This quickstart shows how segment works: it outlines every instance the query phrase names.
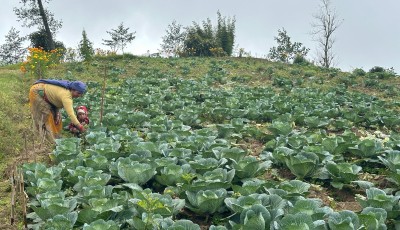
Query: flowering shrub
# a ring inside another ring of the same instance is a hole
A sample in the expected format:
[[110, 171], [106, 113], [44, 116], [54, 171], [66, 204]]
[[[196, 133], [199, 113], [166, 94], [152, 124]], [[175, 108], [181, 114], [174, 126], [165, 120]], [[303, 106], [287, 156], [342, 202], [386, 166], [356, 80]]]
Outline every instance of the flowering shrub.
[[33, 77], [40, 79], [45, 77], [48, 69], [55, 66], [60, 63], [61, 58], [63, 54], [63, 49], [58, 49], [52, 50], [48, 52], [44, 50], [41, 48], [28, 48], [29, 54], [27, 57], [26, 61], [23, 62], [20, 68], [23, 73], [29, 73], [30, 76]]

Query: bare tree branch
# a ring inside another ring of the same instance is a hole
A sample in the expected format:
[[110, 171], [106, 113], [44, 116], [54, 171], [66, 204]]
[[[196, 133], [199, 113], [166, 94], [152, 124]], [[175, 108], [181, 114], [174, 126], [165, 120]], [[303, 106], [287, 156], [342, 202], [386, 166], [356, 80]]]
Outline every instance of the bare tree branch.
[[333, 51], [333, 46], [335, 42], [334, 33], [340, 26], [344, 20], [339, 19], [336, 10], [331, 8], [331, 4], [330, 0], [321, 0], [320, 10], [317, 14], [313, 15], [315, 21], [311, 25], [313, 29], [310, 33], [313, 35], [313, 39], [317, 42], [317, 62], [321, 65], [326, 68], [331, 68], [334, 64], [335, 55]]

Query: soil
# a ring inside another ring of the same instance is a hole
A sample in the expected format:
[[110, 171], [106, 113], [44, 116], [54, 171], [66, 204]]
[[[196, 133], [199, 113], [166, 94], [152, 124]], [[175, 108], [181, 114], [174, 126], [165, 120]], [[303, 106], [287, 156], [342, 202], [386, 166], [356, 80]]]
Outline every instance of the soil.
[[356, 212], [363, 210], [359, 203], [355, 199], [355, 192], [349, 189], [345, 189], [345, 188], [341, 190], [330, 187], [326, 188], [321, 186], [311, 186], [310, 190], [309, 198], [317, 198], [321, 200], [325, 206], [329, 206], [336, 211], [346, 210], [350, 210]]

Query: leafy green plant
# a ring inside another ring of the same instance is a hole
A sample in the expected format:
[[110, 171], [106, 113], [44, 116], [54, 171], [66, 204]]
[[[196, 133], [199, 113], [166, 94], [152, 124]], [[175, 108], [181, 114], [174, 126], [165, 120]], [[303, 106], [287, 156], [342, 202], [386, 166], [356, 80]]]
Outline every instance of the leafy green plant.
[[275, 135], [282, 135], [287, 136], [291, 131], [292, 133], [292, 128], [291, 124], [285, 122], [279, 121], [274, 121], [269, 127], [268, 125], [268, 130], [269, 130]]
[[101, 229], [114, 230], [118, 230], [119, 228], [117, 224], [113, 221], [112, 220], [106, 221], [102, 219], [99, 219], [94, 221], [89, 224], [84, 223], [83, 228], [85, 230], [96, 230]]
[[190, 202], [186, 204], [186, 207], [195, 212], [195, 213], [204, 214], [208, 214], [206, 215], [212, 214], [216, 212], [223, 207], [224, 201], [227, 195], [227, 191], [224, 189], [218, 189], [216, 190], [201, 190], [197, 192], [194, 192], [186, 191], [187, 199]]
[[150, 189], [146, 189], [142, 191], [136, 190], [133, 191], [133, 198], [129, 199], [129, 203], [133, 205], [142, 216], [143, 213], [152, 214], [158, 214], [164, 217], [172, 216], [176, 216], [185, 205], [185, 200], [177, 198], [173, 199], [169, 194], [162, 195], [157, 193], [152, 193]]
[[124, 181], [141, 185], [145, 183], [151, 179], [156, 173], [156, 167], [154, 164], [148, 163], [142, 163], [135, 161], [119, 161], [117, 164], [118, 174]]
[[237, 162], [232, 162], [232, 166], [236, 171], [235, 177], [236, 176], [241, 179], [250, 178], [256, 177], [257, 176], [270, 167], [271, 163], [270, 161], [261, 161], [256, 158], [257, 157], [251, 156], [246, 156], [241, 160]]
[[358, 215], [360, 221], [360, 225], [365, 227], [365, 229], [370, 230], [376, 229], [379, 230], [386, 230], [387, 228], [385, 222], [387, 217], [387, 213], [384, 209], [380, 208], [379, 208], [368, 207], [363, 209], [361, 213], [359, 214]]
[[[308, 215], [304, 213], [298, 213], [294, 214], [288, 214], [284, 216], [281, 220], [277, 222], [277, 228], [284, 229], [288, 229], [292, 230], [299, 229], [317, 229], [319, 228], [317, 227], [322, 225], [324, 227], [325, 223], [320, 221], [318, 221], [315, 223], [313, 222], [311, 217]], [[323, 229], [325, 228], [320, 228]]]
[[358, 229], [360, 225], [359, 220], [357, 214], [353, 212], [348, 210], [343, 211], [331, 213], [328, 217], [328, 225], [330, 229]]
[[359, 195], [356, 197], [361, 206], [364, 208], [370, 207], [379, 208], [385, 209], [387, 211], [391, 211], [395, 209], [398, 209], [398, 202], [400, 198], [400, 196], [387, 195], [383, 190], [376, 188], [371, 188], [366, 190], [366, 197]]
[[374, 139], [364, 139], [357, 143], [356, 146], [352, 147], [349, 147], [350, 152], [357, 156], [364, 158], [371, 158], [375, 157], [383, 151], [383, 147], [382, 143], [378, 140]]
[[400, 151], [398, 150], [389, 150], [385, 151], [385, 156], [378, 156], [378, 159], [387, 167], [393, 172], [397, 172], [397, 170], [400, 170]]
[[330, 161], [326, 163], [325, 167], [329, 173], [332, 179], [331, 184], [334, 188], [342, 189], [344, 184], [348, 184], [352, 181], [357, 180], [359, 172], [362, 170], [362, 167], [349, 163], [340, 163], [336, 164], [335, 162]]
[[319, 163], [319, 159], [317, 155], [313, 153], [305, 152], [300, 152], [294, 155], [289, 155], [285, 160], [286, 165], [294, 175], [300, 179], [310, 176], [315, 172]]
[[65, 215], [57, 215], [50, 219], [49, 219], [44, 223], [43, 228], [46, 229], [63, 229], [67, 228], [68, 229], [72, 229], [75, 224], [78, 217], [78, 216], [77, 212], [71, 212]]
[[255, 204], [243, 210], [240, 215], [240, 222], [236, 223], [232, 221], [230, 221], [230, 225], [235, 229], [260, 229], [258, 230], [266, 229], [270, 228], [271, 216], [271, 215], [267, 209], [267, 208], [259, 204]]

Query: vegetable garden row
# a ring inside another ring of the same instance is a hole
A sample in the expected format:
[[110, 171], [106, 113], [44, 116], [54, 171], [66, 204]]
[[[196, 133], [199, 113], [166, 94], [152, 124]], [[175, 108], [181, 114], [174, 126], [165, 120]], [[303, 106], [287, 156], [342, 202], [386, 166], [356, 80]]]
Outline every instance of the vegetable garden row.
[[[51, 166], [40, 163], [30, 163], [22, 165], [31, 211], [28, 215], [32, 229], [199, 229], [207, 224], [210, 229], [385, 229], [395, 226], [400, 218], [400, 210], [398, 190], [400, 185], [400, 136], [397, 132], [400, 120], [395, 108], [396, 104], [382, 101], [375, 97], [360, 93], [348, 92], [345, 88], [335, 87], [325, 91], [310, 88], [292, 87], [290, 91], [267, 87], [248, 87], [232, 82], [220, 85], [210, 74], [199, 80], [183, 79], [154, 71], [143, 71], [143, 75], [122, 80], [106, 88], [104, 109], [99, 102], [102, 95], [102, 86], [94, 81], [89, 83], [90, 92], [79, 103], [90, 105], [91, 123], [88, 133], [81, 138], [71, 138], [59, 139], [51, 156], [54, 162]], [[318, 198], [309, 198], [310, 188], [316, 181], [335, 190], [356, 188], [364, 192], [355, 195], [362, 208], [360, 212], [346, 210], [338, 211], [326, 205]], [[381, 176], [390, 183], [388, 188], [380, 188], [370, 181], [360, 179], [361, 173], [376, 173], [379, 168]], [[273, 169], [287, 169], [297, 179], [283, 181], [275, 180], [268, 176]], [[251, 140], [263, 145], [261, 153], [245, 147]], [[355, 129], [363, 131], [365, 135], [356, 135]], [[103, 117], [96, 116], [102, 111]]]

